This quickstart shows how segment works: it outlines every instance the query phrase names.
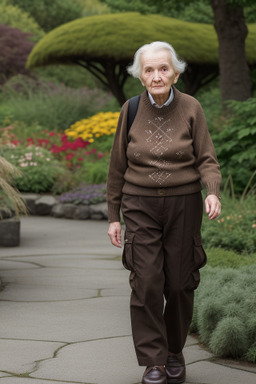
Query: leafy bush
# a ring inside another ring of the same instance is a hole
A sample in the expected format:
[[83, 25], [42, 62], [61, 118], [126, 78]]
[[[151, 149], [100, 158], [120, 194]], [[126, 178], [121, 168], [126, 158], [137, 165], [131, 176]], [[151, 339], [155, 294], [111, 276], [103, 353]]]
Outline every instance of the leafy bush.
[[79, 2], [75, 2], [72, 0], [36, 0], [38, 1], [30, 0], [7, 0], [8, 3], [17, 6], [30, 14], [37, 22], [41, 27], [43, 29], [47, 32], [56, 27], [67, 22], [81, 17], [82, 9], [83, 9]]
[[63, 131], [76, 121], [80, 119], [95, 113], [107, 102], [108, 96], [105, 92], [97, 90], [90, 90], [86, 87], [79, 89], [73, 89], [60, 85], [35, 83], [31, 91], [31, 84], [21, 81], [16, 86], [17, 92], [14, 85], [2, 88], [2, 96], [7, 100], [4, 105], [10, 114], [11, 122], [19, 121], [24, 123], [29, 126], [37, 124], [43, 128], [52, 131]]
[[33, 146], [27, 147], [14, 147], [12, 148], [5, 148], [2, 155], [12, 164], [22, 171], [22, 176], [15, 177], [14, 180], [16, 187], [22, 192], [33, 192], [37, 193], [44, 192], [50, 192], [58, 175], [62, 172], [62, 168], [58, 162], [54, 158], [52, 154], [46, 149]]
[[22, 31], [33, 35], [27, 38], [35, 43], [44, 36], [44, 32], [39, 26], [33, 18], [26, 12], [15, 6], [4, 4], [0, 4], [0, 24], [16, 28], [18, 28]]
[[210, 265], [211, 267], [234, 268], [239, 268], [243, 266], [247, 266], [256, 263], [256, 253], [250, 254], [244, 254], [242, 255], [231, 250], [228, 250], [220, 248], [209, 248], [211, 249], [206, 249], [207, 259], [207, 265]]
[[98, 158], [97, 161], [90, 161], [90, 159], [82, 163], [80, 169], [76, 170], [75, 177], [78, 182], [79, 181], [83, 180], [87, 184], [97, 184], [106, 183], [107, 179], [109, 163], [109, 155], [105, 155], [101, 158]]
[[93, 185], [89, 185], [81, 184], [81, 185], [77, 187], [66, 193], [65, 193], [58, 197], [58, 201], [61, 203], [66, 203], [81, 204], [85, 205], [94, 204], [106, 201], [106, 184]]
[[252, 195], [243, 200], [232, 199], [224, 195], [222, 198], [222, 213], [220, 217], [211, 222], [205, 214], [203, 218], [202, 233], [204, 243], [206, 248], [219, 247], [235, 251], [239, 253], [256, 253], [256, 205], [255, 203], [256, 197]]
[[220, 267], [214, 268], [208, 266], [203, 269], [201, 273], [201, 283], [195, 294], [195, 304], [193, 320], [191, 326], [191, 332], [198, 332], [201, 341], [207, 344], [213, 353], [222, 357], [231, 357], [238, 358], [242, 357], [252, 362], [256, 361], [256, 350], [255, 346], [256, 328], [256, 305], [255, 296], [256, 282], [255, 278], [256, 268], [256, 264], [235, 270], [230, 268], [224, 269]]
[[223, 129], [217, 134], [212, 137], [215, 145], [217, 155], [221, 166], [223, 178], [225, 181], [231, 174], [236, 194], [237, 193], [242, 193], [252, 175], [256, 169], [256, 117], [255, 113], [256, 107], [256, 99], [253, 98], [243, 102], [235, 101], [228, 102], [229, 112], [230, 116], [224, 119], [222, 116], [223, 125]]
[[1, 54], [0, 67], [0, 84], [4, 84], [8, 79], [18, 73], [28, 73], [28, 71], [25, 67], [26, 61], [28, 56], [34, 44], [30, 41], [28, 39], [29, 34], [25, 33], [18, 29], [3, 25], [0, 25], [0, 50]]

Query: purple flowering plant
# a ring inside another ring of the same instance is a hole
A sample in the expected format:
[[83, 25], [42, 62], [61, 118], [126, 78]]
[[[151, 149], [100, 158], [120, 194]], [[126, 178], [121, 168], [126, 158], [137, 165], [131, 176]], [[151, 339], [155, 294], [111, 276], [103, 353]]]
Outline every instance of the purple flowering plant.
[[82, 184], [68, 192], [64, 193], [58, 197], [59, 204], [60, 203], [67, 203], [87, 205], [95, 204], [106, 201], [106, 184], [104, 183], [102, 184], [98, 184], [88, 185]]

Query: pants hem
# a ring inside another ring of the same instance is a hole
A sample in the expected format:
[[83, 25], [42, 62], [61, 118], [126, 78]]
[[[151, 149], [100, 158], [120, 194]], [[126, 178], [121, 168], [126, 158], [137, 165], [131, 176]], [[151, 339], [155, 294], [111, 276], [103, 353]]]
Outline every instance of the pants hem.
[[167, 358], [167, 354], [166, 356], [158, 357], [157, 358], [137, 357], [139, 366], [144, 366], [148, 367], [155, 366], [162, 366], [166, 364]]

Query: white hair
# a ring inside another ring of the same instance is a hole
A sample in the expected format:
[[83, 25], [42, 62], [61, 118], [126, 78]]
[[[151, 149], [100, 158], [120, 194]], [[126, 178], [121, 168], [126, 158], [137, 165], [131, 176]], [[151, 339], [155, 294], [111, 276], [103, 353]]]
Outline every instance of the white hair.
[[133, 64], [129, 65], [127, 68], [128, 73], [134, 77], [136, 78], [140, 78], [141, 74], [141, 59], [140, 61], [141, 55], [142, 55], [149, 51], [154, 52], [156, 52], [162, 50], [167, 50], [170, 54], [170, 56], [175, 72], [182, 73], [184, 72], [186, 68], [186, 64], [184, 61], [179, 59], [173, 47], [168, 43], [166, 42], [156, 41], [149, 44], [146, 44], [139, 48], [136, 52], [134, 56]]

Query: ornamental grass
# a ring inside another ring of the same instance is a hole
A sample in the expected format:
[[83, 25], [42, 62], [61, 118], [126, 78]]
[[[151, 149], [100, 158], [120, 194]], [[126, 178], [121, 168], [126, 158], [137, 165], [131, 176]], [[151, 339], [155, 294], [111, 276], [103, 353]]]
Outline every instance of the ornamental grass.
[[255, 297], [256, 283], [255, 277], [256, 269], [256, 264], [236, 269], [219, 267], [215, 268], [208, 266], [203, 269], [201, 273], [201, 283], [198, 289], [195, 293], [195, 303], [193, 319], [191, 326], [190, 331], [198, 333], [201, 341], [207, 345], [214, 354], [221, 357], [240, 358], [255, 363], [256, 359], [256, 301]]

